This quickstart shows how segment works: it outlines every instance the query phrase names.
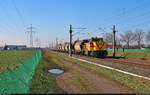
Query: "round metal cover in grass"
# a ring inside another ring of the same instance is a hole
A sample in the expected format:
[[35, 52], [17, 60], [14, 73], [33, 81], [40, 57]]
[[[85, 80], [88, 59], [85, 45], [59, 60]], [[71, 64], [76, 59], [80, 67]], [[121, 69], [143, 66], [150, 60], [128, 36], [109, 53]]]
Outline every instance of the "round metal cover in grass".
[[55, 74], [60, 74], [64, 72], [64, 70], [58, 69], [52, 69], [48, 70], [50, 73]]

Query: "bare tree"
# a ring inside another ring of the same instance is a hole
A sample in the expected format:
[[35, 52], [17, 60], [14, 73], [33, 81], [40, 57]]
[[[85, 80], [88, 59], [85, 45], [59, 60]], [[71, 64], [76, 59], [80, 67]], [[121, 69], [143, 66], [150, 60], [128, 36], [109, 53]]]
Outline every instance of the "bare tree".
[[116, 37], [116, 44], [122, 45], [121, 44], [121, 40], [117, 35]]
[[104, 37], [104, 40], [106, 44], [113, 44], [113, 34], [111, 33], [105, 33], [103, 37]]
[[149, 30], [146, 36], [146, 40], [149, 44], [150, 42], [150, 30]]
[[[111, 33], [105, 33], [103, 37], [104, 37], [104, 40], [106, 44], [112, 44], [113, 46], [113, 34]], [[120, 40], [118, 36], [116, 34], [116, 44], [120, 44]]]
[[146, 33], [141, 29], [136, 29], [134, 33], [134, 41], [137, 42], [138, 46], [138, 48], [141, 48], [142, 42], [144, 37], [144, 33]]
[[127, 31], [123, 34], [120, 35], [121, 39], [121, 41], [126, 43], [128, 49], [130, 47], [130, 43], [134, 41], [134, 33], [130, 30]]

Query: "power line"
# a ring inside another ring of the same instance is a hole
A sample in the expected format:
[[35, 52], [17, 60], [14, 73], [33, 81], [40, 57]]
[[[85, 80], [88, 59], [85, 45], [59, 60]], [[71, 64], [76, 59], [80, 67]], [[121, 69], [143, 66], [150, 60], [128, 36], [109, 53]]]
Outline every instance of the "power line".
[[19, 9], [20, 8], [17, 8], [15, 1], [16, 0], [12, 0], [12, 4], [13, 4], [16, 11], [19, 16], [21, 21], [23, 25], [24, 28], [25, 26], [25, 25], [23, 17]]
[[[131, 9], [126, 10], [125, 12], [125, 9], [123, 13], [122, 11], [121, 13], [110, 17], [106, 19], [103, 20], [108, 23], [110, 23], [107, 21], [114, 20], [115, 16], [116, 17], [120, 18], [122, 14], [123, 15], [127, 13], [129, 13], [133, 11], [135, 12], [136, 9], [143, 7], [144, 7], [146, 6], [141, 6], [147, 2], [140, 4], [137, 6]], [[111, 24], [110, 26], [112, 26]], [[118, 19], [117, 18], [117, 20], [118, 20]]]
[[[9, 27], [9, 24], [8, 23], [4, 23], [5, 22], [1, 23], [1, 29], [6, 31], [11, 32], [9, 31], [13, 29], [9, 29], [8, 25]], [[0, 3], [1, 5], [0, 6], [3, 7], [1, 6], [3, 2], [1, 0]], [[7, 26], [7, 28], [5, 27], [4, 26]], [[3, 23], [3, 27], [2, 26]], [[5, 13], [5, 10], [4, 11]]]
[[[127, 23], [131, 22], [133, 20], [139, 19], [141, 17], [147, 16], [150, 15], [150, 11], [141, 14], [136, 16], [133, 16], [126, 19], [123, 19], [123, 20], [117, 22], [116, 25], [122, 24], [121, 25], [125, 24], [123, 21], [125, 20], [128, 21]], [[140, 21], [143, 21], [145, 18], [141, 19]], [[110, 24], [109, 26], [111, 26]], [[139, 20], [138, 20], [139, 21]], [[145, 22], [144, 23], [145, 23]]]
[[[129, 22], [132, 20], [136, 20], [138, 18], [139, 20], [139, 17], [143, 17], [149, 15], [150, 15], [150, 14], [141, 14], [140, 15], [133, 17], [132, 17], [122, 20], [123, 22], [125, 20]], [[118, 25], [122, 23], [120, 20], [118, 23], [115, 24], [119, 24]], [[150, 11], [148, 12], [149, 13], [150, 13]], [[144, 19], [145, 19], [145, 18], [144, 17]], [[143, 19], [142, 18], [142, 20], [143, 20]]]
[[[5, 23], [6, 24], [6, 26], [11, 27], [11, 28], [14, 28], [14, 24], [17, 29], [17, 26], [16, 23], [13, 22], [13, 24], [11, 23], [11, 26], [8, 24], [8, 21], [11, 21], [12, 22], [12, 19], [11, 20], [9, 15], [4, 7], [4, 6], [2, 6], [3, 4], [1, 3], [0, 7], [1, 7], [1, 10], [4, 12], [5, 17], [7, 17], [7, 23]], [[13, 25], [13, 26], [12, 26]], [[11, 29], [12, 30], [12, 29]]]
[[134, 28], [139, 26], [143, 26], [144, 25], [149, 24], [150, 20], [146, 21], [145, 22], [134, 25], [123, 28], [124, 29], [130, 28]]
[[[149, 11], [147, 12], [146, 12], [142, 14], [135, 16], [130, 17], [126, 19], [124, 19], [120, 21], [117, 22], [116, 25], [120, 25], [121, 23], [121, 26], [124, 24], [126, 23], [122, 21], [126, 20], [128, 24], [130, 22], [133, 20], [136, 20], [138, 18], [139, 19], [139, 17], [143, 17], [149, 15], [150, 15], [150, 11]], [[142, 18], [144, 19], [141, 19], [142, 22], [145, 18]], [[110, 24], [108, 27], [111, 26]], [[140, 20], [138, 20], [138, 21], [139, 21]]]
[[[7, 22], [6, 20], [4, 24], [4, 22], [0, 23], [4, 25], [3, 26], [1, 29], [3, 29], [5, 31], [11, 32], [13, 30], [10, 28], [15, 28], [13, 27], [15, 24], [17, 29], [19, 27], [16, 25], [17, 24], [13, 22], [13, 24], [11, 24], [11, 27], [9, 21], [12, 21], [12, 19], [10, 19], [10, 16], [7, 12], [7, 11], [4, 6], [1, 6], [5, 3], [3, 2], [2, 1], [4, 0], [1, 0], [0, 3], [1, 5], [0, 6], [2, 11], [4, 12], [5, 16], [6, 18], [7, 16]], [[8, 5], [7, 6], [8, 8]], [[17, 7], [16, 6], [16, 8], [17, 8]], [[9, 24], [8, 25], [8, 23], [9, 23]], [[1, 26], [2, 26], [2, 25], [1, 24]], [[12, 27], [12, 25], [13, 25], [13, 26]]]

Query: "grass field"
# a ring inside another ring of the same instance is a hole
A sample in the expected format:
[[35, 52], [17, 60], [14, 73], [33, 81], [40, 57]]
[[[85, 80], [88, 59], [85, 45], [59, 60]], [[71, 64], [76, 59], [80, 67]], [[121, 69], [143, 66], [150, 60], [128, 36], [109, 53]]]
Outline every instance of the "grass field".
[[[85, 79], [81, 73], [80, 75], [80, 73], [73, 70], [68, 65], [64, 64], [62, 64], [62, 62], [60, 58], [55, 56], [57, 56], [57, 54], [56, 53], [49, 51], [44, 51], [43, 54], [42, 60], [40, 62], [37, 68], [36, 69], [35, 73], [33, 77], [31, 86], [30, 87], [30, 93], [32, 94], [39, 93], [43, 94], [44, 92], [44, 94], [49, 93], [66, 93], [61, 89], [59, 88], [57, 82], [56, 84], [56, 79], [57, 75], [54, 75], [48, 72], [49, 69], [54, 68], [59, 68], [65, 70], [65, 72], [70, 72], [66, 74], [65, 75], [70, 79], [71, 79], [72, 84], [76, 86], [80, 89], [82, 93], [87, 93], [89, 88], [90, 88], [94, 89], [92, 85], [91, 86], [90, 82]], [[86, 85], [86, 87], [84, 86], [82, 85]]]
[[[54, 58], [55, 57], [49, 56], [45, 53], [47, 52], [43, 52], [43, 55], [40, 61], [38, 66], [35, 71], [35, 73], [32, 79], [32, 82], [30, 86], [30, 93], [33, 94], [37, 93], [41, 94], [52, 93], [62, 93], [64, 92], [60, 89], [59, 88], [56, 83], [56, 76], [48, 72], [49, 69], [52, 68], [60, 68], [65, 69], [65, 67], [64, 66], [60, 64], [61, 63]], [[58, 65], [59, 64], [61, 65]]]
[[31, 50], [29, 51], [26, 50], [22, 51], [0, 51], [0, 73], [2, 73], [6, 71], [7, 70], [13, 70], [18, 67], [21, 63], [22, 62], [24, 61], [35, 54], [36, 52], [36, 50]]
[[[44, 54], [42, 59], [39, 64], [37, 70], [36, 68], [35, 74], [32, 80], [32, 85], [31, 83], [30, 89], [31, 93], [64, 93], [58, 86], [58, 85], [56, 82], [56, 75], [53, 75], [47, 72], [48, 69], [53, 68], [60, 68], [71, 74], [66, 77], [69, 77], [74, 85], [79, 88], [80, 88], [81, 92], [87, 93], [89, 87], [89, 89], [93, 87], [88, 81], [81, 82], [83, 80], [87, 80], [79, 73], [75, 72], [70, 68], [64, 64], [62, 64], [62, 59], [67, 61], [68, 62], [73, 63], [86, 69], [87, 70], [97, 74], [103, 74], [113, 80], [120, 83], [125, 86], [131, 88], [131, 93], [150, 93], [150, 81], [145, 79], [140, 78], [125, 74], [112, 70], [111, 70], [101, 67], [91, 64], [74, 59], [71, 58], [67, 56], [63, 53], [61, 53], [50, 51], [44, 51], [45, 54]], [[84, 86], [82, 85], [86, 85], [86, 87]], [[80, 83], [79, 81], [80, 80]]]
[[[122, 57], [134, 59], [139, 59], [146, 60], [150, 60], [150, 53], [144, 52], [124, 52], [116, 51], [116, 56], [118, 57]], [[108, 56], [113, 56], [113, 52], [112, 51], [108, 51]]]

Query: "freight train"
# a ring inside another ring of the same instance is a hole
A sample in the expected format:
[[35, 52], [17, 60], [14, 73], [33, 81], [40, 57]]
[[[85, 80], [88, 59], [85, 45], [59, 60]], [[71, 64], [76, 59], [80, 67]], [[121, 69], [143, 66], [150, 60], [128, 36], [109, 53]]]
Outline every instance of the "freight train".
[[[104, 38], [93, 37], [90, 39], [78, 40], [73, 43], [72, 46], [72, 52], [73, 54], [77, 54], [89, 56], [96, 57], [106, 57], [107, 55], [107, 51], [104, 49], [106, 49], [106, 45], [103, 39]], [[54, 48], [52, 49], [56, 51], [64, 52], [68, 53], [70, 49], [70, 44], [68, 43], [64, 43], [66, 44], [60, 44], [58, 45]]]

